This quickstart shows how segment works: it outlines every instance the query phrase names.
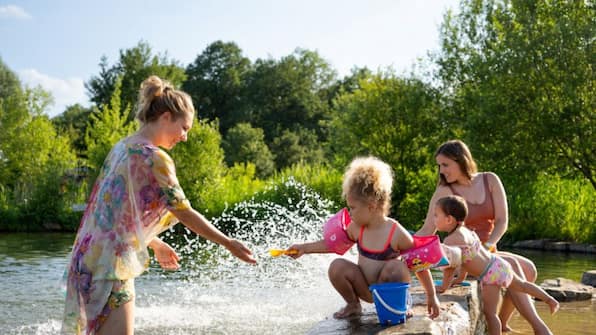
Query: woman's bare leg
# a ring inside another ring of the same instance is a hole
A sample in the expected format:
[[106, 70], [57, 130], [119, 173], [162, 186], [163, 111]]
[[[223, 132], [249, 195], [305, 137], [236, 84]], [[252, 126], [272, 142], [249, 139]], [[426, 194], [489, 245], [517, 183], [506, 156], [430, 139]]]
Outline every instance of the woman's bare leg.
[[335, 318], [345, 318], [362, 313], [361, 312], [360, 298], [361, 299], [372, 304], [373, 299], [368, 287], [368, 284], [359, 266], [345, 259], [340, 258], [334, 260], [331, 264], [328, 271], [329, 279], [334, 287], [346, 302], [346, 306], [334, 314]]
[[[533, 262], [525, 257], [507, 252], [499, 252], [498, 255], [500, 256], [512, 265], [517, 275], [529, 282], [535, 282], [537, 275], [537, 271]], [[502, 330], [506, 332], [511, 330], [508, 324], [515, 310], [515, 307], [508, 291], [505, 295], [500, 309], [499, 316], [502, 326]], [[516, 261], [521, 267], [522, 271], [518, 272]], [[521, 302], [522, 306], [523, 302]]]
[[97, 335], [134, 335], [134, 297], [132, 300], [127, 302], [115, 309], [111, 311], [108, 317], [104, 323], [100, 328], [97, 333]]
[[[540, 335], [552, 335], [552, 333], [538, 314], [535, 308], [534, 304], [529, 295], [522, 292], [511, 290], [507, 290], [506, 297], [510, 299], [513, 305], [519, 312], [522, 317], [529, 322], [535, 334]], [[501, 253], [500, 251], [499, 256], [510, 263], [516, 275], [523, 280], [526, 280], [525, 273], [521, 264], [530, 262], [533, 268], [533, 263], [527, 259], [521, 256], [509, 253]], [[510, 329], [506, 323], [505, 320], [509, 321], [512, 313], [507, 311], [507, 305], [505, 305], [506, 311], [501, 310], [500, 316], [502, 329], [506, 331]], [[508, 315], [504, 315], [504, 313], [508, 313]]]

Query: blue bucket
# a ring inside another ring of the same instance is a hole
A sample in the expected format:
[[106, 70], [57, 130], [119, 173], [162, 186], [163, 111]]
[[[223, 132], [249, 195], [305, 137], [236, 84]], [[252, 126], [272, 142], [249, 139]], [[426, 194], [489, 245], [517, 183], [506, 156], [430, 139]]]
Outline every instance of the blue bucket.
[[395, 325], [405, 323], [406, 319], [406, 315], [410, 302], [408, 291], [409, 283], [382, 283], [380, 284], [372, 284], [369, 288], [372, 293], [374, 302], [376, 308], [379, 321], [382, 325]]

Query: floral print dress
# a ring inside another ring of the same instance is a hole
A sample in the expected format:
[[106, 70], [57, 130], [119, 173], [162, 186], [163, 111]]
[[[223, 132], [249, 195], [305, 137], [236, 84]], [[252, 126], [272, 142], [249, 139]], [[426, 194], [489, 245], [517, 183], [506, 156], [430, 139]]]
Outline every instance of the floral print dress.
[[146, 270], [150, 261], [147, 244], [160, 233], [177, 223], [177, 219], [171, 214], [170, 210], [189, 209], [190, 205], [177, 181], [174, 163], [166, 152], [136, 135], [124, 139], [117, 143], [108, 155], [92, 191], [75, 240], [66, 277], [66, 300], [62, 330], [62, 334], [95, 334], [107, 316], [110, 304], [118, 290], [124, 287], [131, 289], [134, 296], [134, 279]]

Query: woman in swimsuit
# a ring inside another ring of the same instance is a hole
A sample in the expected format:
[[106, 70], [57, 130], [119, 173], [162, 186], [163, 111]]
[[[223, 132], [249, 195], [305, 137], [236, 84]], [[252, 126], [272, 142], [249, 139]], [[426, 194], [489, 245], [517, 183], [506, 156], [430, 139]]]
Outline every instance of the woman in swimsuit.
[[[433, 222], [434, 206], [439, 198], [453, 194], [458, 195], [465, 199], [469, 210], [465, 223], [468, 228], [476, 233], [485, 248], [496, 253], [510, 264], [516, 274], [527, 281], [534, 282], [537, 276], [537, 272], [533, 262], [522, 256], [497, 250], [496, 245], [507, 230], [508, 222], [507, 200], [504, 188], [498, 176], [491, 172], [478, 173], [475, 162], [466, 144], [458, 139], [443, 143], [435, 154], [439, 175], [439, 182], [430, 202], [424, 225], [416, 234], [423, 236], [436, 234], [436, 228]], [[535, 333], [541, 335], [552, 334], [544, 322], [539, 316], [529, 296], [519, 292], [507, 291], [502, 304], [499, 315], [503, 331], [511, 330], [507, 325], [515, 307], [531, 325]], [[461, 275], [453, 284], [463, 281]]]
[[[477, 277], [481, 284], [482, 304], [484, 314], [487, 321], [488, 331], [491, 335], [502, 334], [501, 322], [497, 315], [497, 308], [499, 301], [501, 287], [529, 294], [543, 301], [549, 305], [551, 313], [555, 313], [559, 307], [559, 303], [538, 286], [521, 278], [514, 273], [509, 263], [497, 255], [483, 248], [477, 234], [466, 227], [464, 220], [468, 212], [465, 200], [459, 196], [451, 195], [439, 199], [434, 209], [434, 224], [439, 231], [448, 232], [443, 242], [447, 246], [456, 247], [457, 249], [444, 248], [448, 254], [460, 252], [460, 256], [450, 256], [450, 267], [445, 270], [442, 286], [436, 290], [443, 292], [448, 288], [453, 276], [455, 267], [459, 265], [465, 272]], [[460, 273], [463, 278], [465, 274]]]
[[[330, 280], [337, 291], [346, 300], [346, 305], [334, 314], [334, 318], [344, 318], [361, 313], [361, 300], [372, 303], [374, 298], [368, 288], [372, 284], [386, 282], [410, 282], [410, 274], [406, 264], [399, 258], [400, 250], [413, 248], [413, 239], [409, 232], [395, 220], [386, 216], [389, 212], [393, 177], [392, 171], [389, 165], [374, 157], [353, 159], [345, 174], [342, 187], [342, 195], [346, 199], [350, 214], [351, 222], [346, 228], [347, 237], [357, 244], [359, 255], [357, 264], [343, 258], [334, 259], [328, 270]], [[416, 273], [427, 294], [427, 306], [430, 317], [435, 318], [439, 312], [439, 304], [429, 270], [424, 270]], [[289, 249], [298, 252], [290, 257], [298, 258], [306, 253], [334, 253], [325, 240], [292, 245]]]

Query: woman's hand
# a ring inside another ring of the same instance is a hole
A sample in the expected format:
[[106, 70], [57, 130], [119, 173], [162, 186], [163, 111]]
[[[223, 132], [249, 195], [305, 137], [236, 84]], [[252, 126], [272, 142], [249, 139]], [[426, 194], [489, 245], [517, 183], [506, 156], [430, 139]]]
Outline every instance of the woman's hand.
[[179, 263], [178, 263], [180, 259], [175, 250], [171, 246], [157, 238], [156, 238], [148, 245], [153, 249], [155, 257], [158, 262], [163, 269], [172, 271], [176, 270], [180, 267]]
[[230, 239], [229, 243], [225, 244], [226, 248], [236, 257], [244, 261], [251, 264], [255, 264], [257, 262], [252, 255], [252, 252], [241, 242], [235, 239]]

